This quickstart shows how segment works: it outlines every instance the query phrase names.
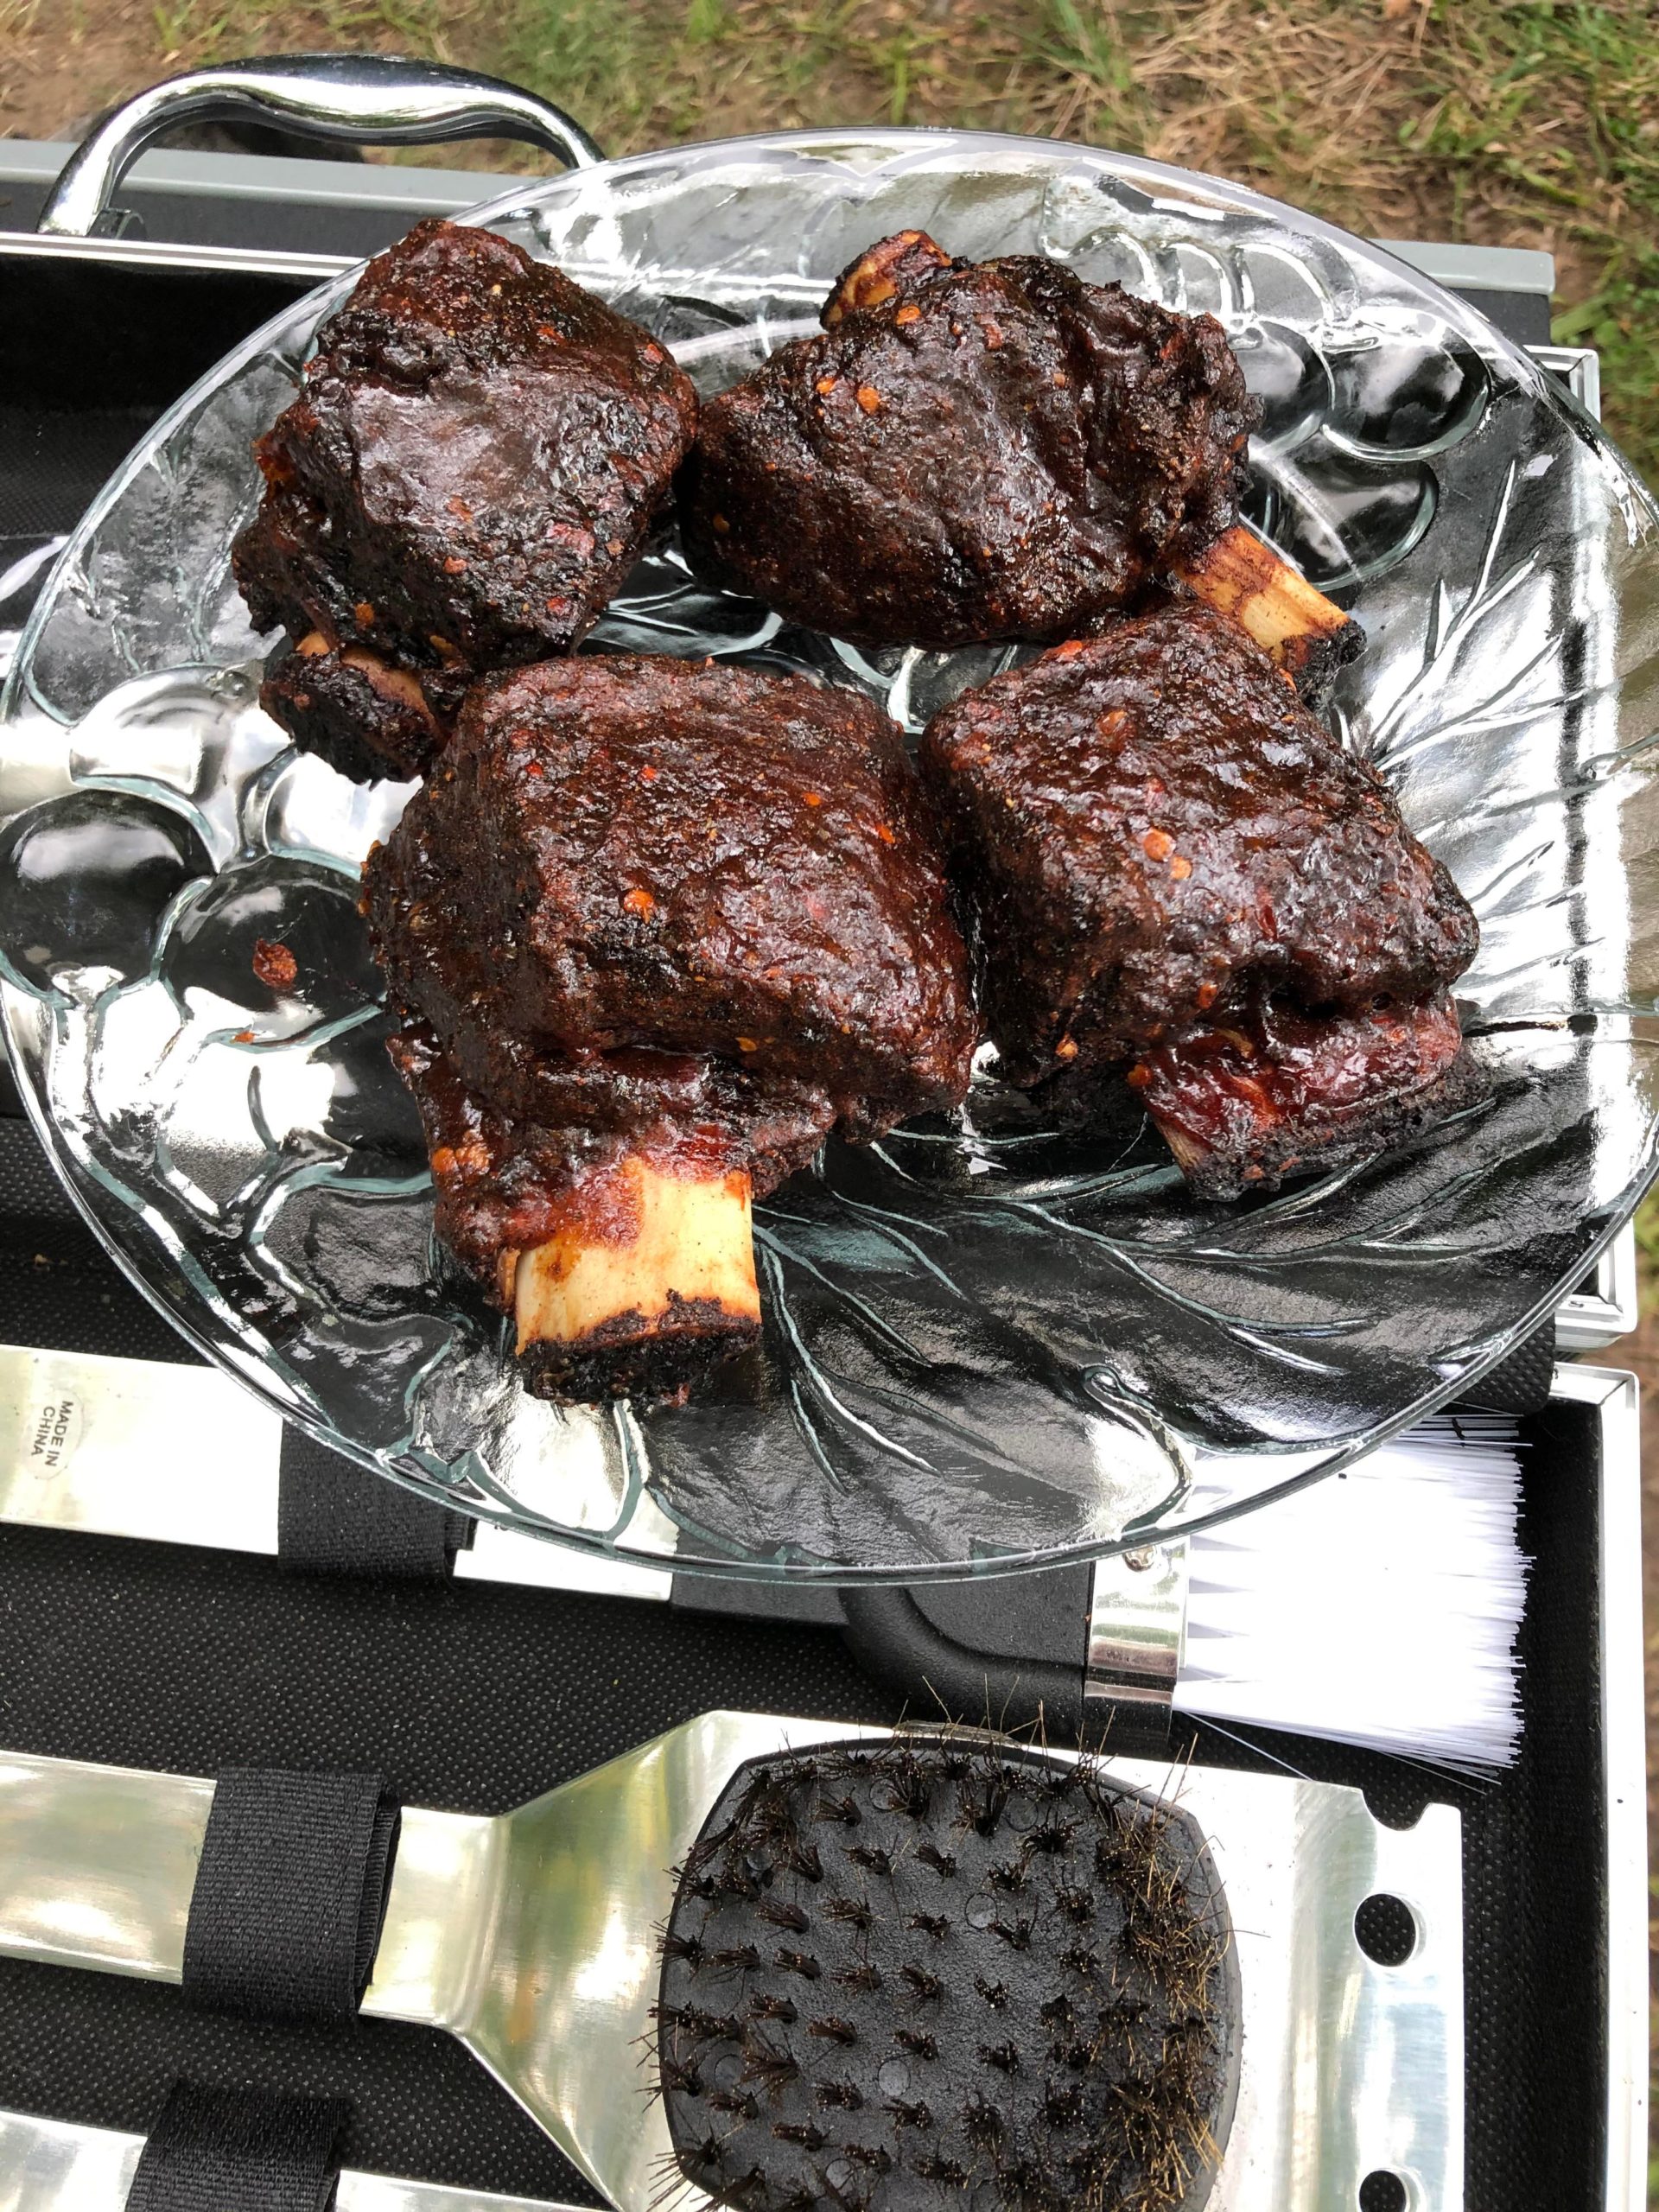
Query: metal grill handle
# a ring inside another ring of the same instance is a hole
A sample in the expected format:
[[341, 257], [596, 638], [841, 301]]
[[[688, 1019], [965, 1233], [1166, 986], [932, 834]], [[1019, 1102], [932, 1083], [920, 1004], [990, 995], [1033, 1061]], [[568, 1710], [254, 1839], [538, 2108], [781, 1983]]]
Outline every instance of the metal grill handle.
[[571, 168], [593, 166], [605, 158], [594, 141], [563, 110], [501, 79], [435, 62], [378, 55], [305, 54], [229, 63], [180, 74], [148, 89], [115, 110], [79, 147], [55, 181], [38, 223], [38, 232], [64, 237], [90, 236], [111, 226], [110, 198], [134, 160], [154, 137], [186, 122], [249, 118], [322, 137], [362, 143], [410, 145], [475, 137], [521, 138], [550, 151]]

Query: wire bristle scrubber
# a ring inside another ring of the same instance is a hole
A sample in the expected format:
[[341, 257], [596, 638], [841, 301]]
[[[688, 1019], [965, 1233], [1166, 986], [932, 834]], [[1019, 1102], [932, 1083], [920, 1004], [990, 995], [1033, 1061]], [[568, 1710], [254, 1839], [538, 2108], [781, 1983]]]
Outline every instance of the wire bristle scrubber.
[[683, 2181], [743, 2212], [895, 2212], [969, 2198], [976, 2209], [1166, 2212], [1203, 2202], [1224, 2144], [1236, 2087], [1238, 1989], [1221, 1887], [1201, 1836], [1178, 1808], [1112, 1784], [1097, 1764], [1055, 1762], [948, 1738], [868, 1749], [849, 1746], [740, 1769], [723, 1792], [683, 1866], [663, 1942], [657, 2063], [676, 2164], [664, 2200]]

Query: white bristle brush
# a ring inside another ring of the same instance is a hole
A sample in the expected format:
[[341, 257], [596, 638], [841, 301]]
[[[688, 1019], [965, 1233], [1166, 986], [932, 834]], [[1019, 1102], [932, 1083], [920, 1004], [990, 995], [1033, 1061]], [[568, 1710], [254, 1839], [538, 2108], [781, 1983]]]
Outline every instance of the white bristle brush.
[[[855, 1656], [903, 1694], [911, 1711], [1058, 1730], [1132, 1753], [1165, 1732], [1172, 1711], [1227, 1727], [1243, 1723], [1356, 1745], [1474, 1775], [1512, 1764], [1522, 1732], [1515, 1642], [1524, 1605], [1528, 1564], [1519, 1552], [1520, 1440], [1513, 1418], [1479, 1413], [1439, 1416], [1301, 1491], [1185, 1538], [1150, 1536], [1142, 1548], [1099, 1560], [1088, 1575], [1087, 1618], [1081, 1616], [1074, 1571], [902, 1589], [846, 1589], [838, 1592]], [[1180, 1516], [1190, 1525], [1237, 1497], [1243, 1470], [1222, 1454], [1202, 1458]]]
[[[1475, 1411], [1434, 1417], [1306, 1490], [1189, 1539], [1186, 1643], [1173, 1700], [1179, 1712], [1219, 1721], [1249, 1723], [1415, 1757], [1471, 1772], [1510, 1765], [1518, 1748], [1521, 1727], [1516, 1643], [1530, 1564], [1519, 1548], [1520, 1443], [1513, 1418]], [[1192, 1494], [1195, 1516], [1206, 1509], [1203, 1486]]]

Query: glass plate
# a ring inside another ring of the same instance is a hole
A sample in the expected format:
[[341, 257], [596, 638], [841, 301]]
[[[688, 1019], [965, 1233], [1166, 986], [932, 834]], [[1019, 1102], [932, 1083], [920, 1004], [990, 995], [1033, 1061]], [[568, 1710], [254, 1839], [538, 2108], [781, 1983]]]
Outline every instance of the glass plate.
[[[985, 1090], [959, 1122], [912, 1125], [862, 1152], [836, 1147], [756, 1214], [766, 1346], [688, 1408], [552, 1410], [519, 1389], [503, 1329], [436, 1249], [417, 1122], [382, 1048], [386, 1022], [354, 903], [357, 866], [398, 815], [404, 788], [359, 789], [290, 750], [256, 705], [260, 652], [227, 571], [230, 541], [257, 496], [249, 442], [285, 404], [316, 326], [351, 282], [327, 286], [249, 340], [153, 430], [86, 516], [36, 610], [0, 712], [0, 1001], [24, 1094], [67, 1182], [129, 1274], [191, 1338], [319, 1440], [465, 1510], [624, 1556], [749, 1576], [914, 1579], [1057, 1561], [1240, 1511], [1356, 1452], [1446, 1398], [1573, 1287], [1654, 1173], [1655, 794], [1649, 779], [1659, 704], [1659, 517], [1595, 424], [1478, 315], [1374, 247], [1230, 186], [1100, 152], [995, 137], [799, 134], [675, 149], [535, 184], [475, 213], [646, 323], [710, 391], [808, 328], [833, 277], [871, 239], [920, 225], [962, 255], [1037, 251], [1226, 324], [1266, 415], [1254, 448], [1253, 519], [1364, 623], [1368, 650], [1338, 689], [1335, 724], [1388, 770], [1410, 824], [1447, 863], [1481, 915], [1483, 951], [1459, 988], [1491, 1100], [1401, 1153], [1229, 1208], [1198, 1204], [1135, 1113], [1086, 1138], [1059, 1135]], [[943, 698], [1006, 663], [1004, 652], [861, 653], [694, 584], [671, 549], [640, 566], [593, 643], [814, 670], [870, 692], [913, 729]], [[291, 948], [300, 982], [276, 995], [251, 974], [257, 938]]]

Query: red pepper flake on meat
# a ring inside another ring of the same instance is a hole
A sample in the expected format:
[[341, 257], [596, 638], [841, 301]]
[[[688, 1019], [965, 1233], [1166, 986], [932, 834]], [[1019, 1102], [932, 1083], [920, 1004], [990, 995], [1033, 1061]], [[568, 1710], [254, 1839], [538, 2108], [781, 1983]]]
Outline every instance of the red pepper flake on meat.
[[634, 887], [625, 895], [623, 905], [630, 911], [643, 918], [648, 918], [655, 912], [656, 903], [652, 894], [642, 887]]
[[868, 414], [876, 412], [882, 404], [880, 392], [872, 385], [861, 385], [857, 389], [855, 397], [860, 408]]
[[260, 938], [256, 941], [251, 959], [252, 970], [260, 982], [274, 991], [285, 991], [291, 988], [297, 978], [298, 968], [295, 956], [285, 944]]
[[1157, 862], [1165, 861], [1173, 849], [1173, 839], [1166, 831], [1154, 828], [1147, 830], [1141, 838], [1142, 848], [1149, 858]]
[[819, 395], [826, 396], [837, 387], [838, 378], [833, 374], [827, 374], [816, 380], [815, 389]]
[[1192, 874], [1192, 864], [1190, 859], [1178, 855], [1170, 861], [1170, 874], [1174, 880], [1184, 880]]
[[912, 302], [903, 306], [897, 311], [895, 321], [898, 325], [908, 325], [920, 319], [921, 308]]
[[493, 1157], [488, 1147], [475, 1139], [467, 1141], [457, 1147], [438, 1146], [432, 1150], [430, 1160], [434, 1174], [441, 1182], [486, 1173], [492, 1165]]

